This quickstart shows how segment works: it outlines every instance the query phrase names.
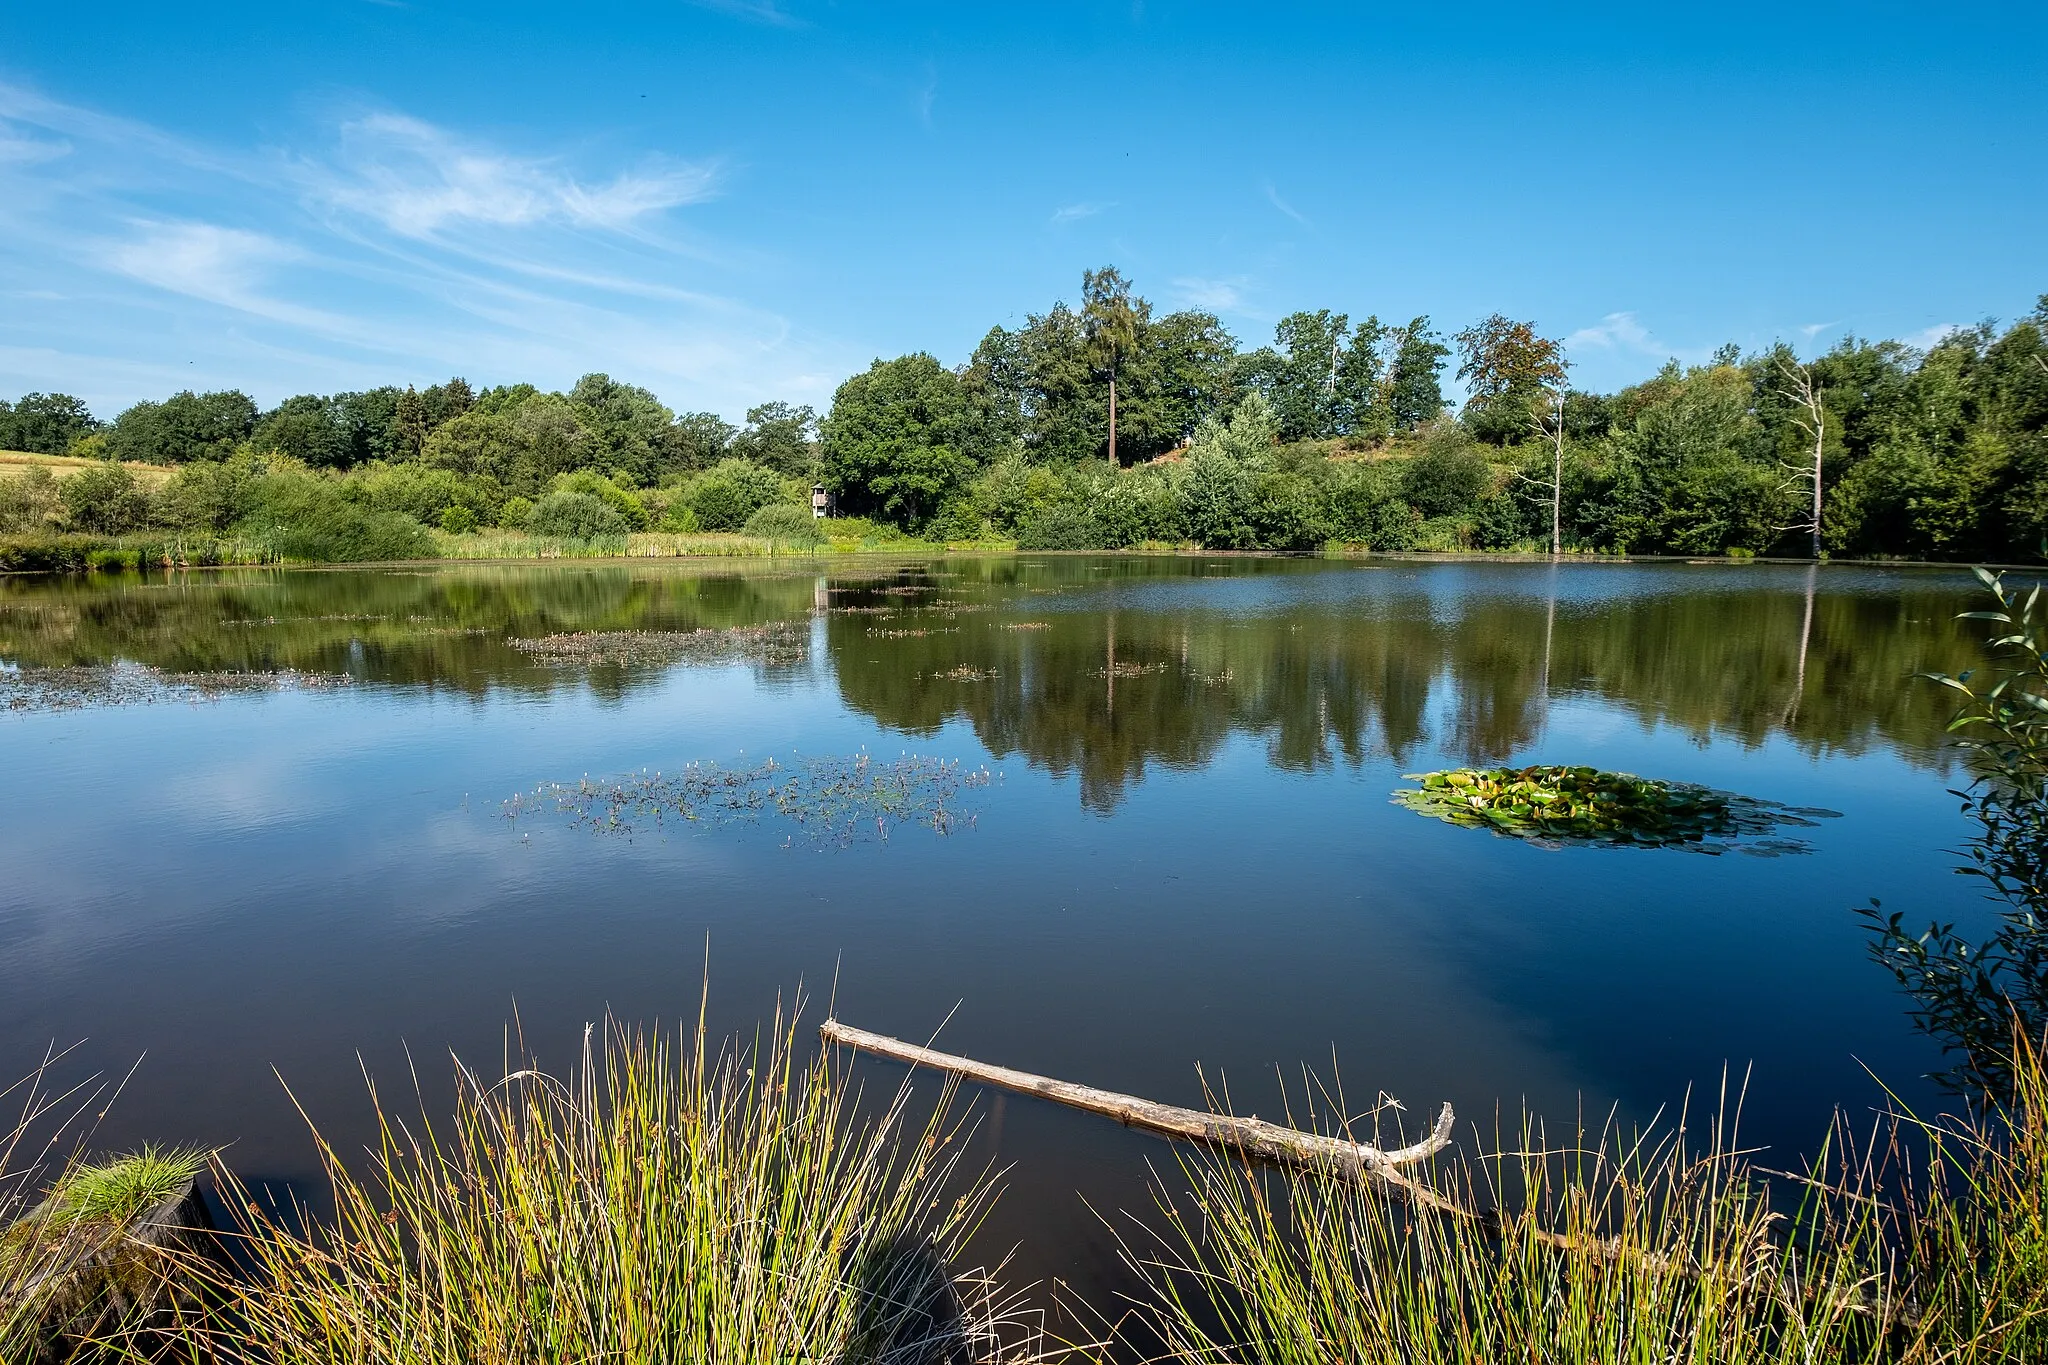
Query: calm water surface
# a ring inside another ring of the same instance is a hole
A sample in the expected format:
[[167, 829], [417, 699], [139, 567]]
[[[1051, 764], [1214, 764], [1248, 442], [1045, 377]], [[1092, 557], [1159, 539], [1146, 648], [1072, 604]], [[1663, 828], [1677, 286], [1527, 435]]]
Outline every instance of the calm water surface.
[[[85, 1040], [79, 1060], [118, 1072], [146, 1058], [102, 1130], [106, 1143], [221, 1142], [249, 1176], [303, 1182], [313, 1153], [278, 1077], [345, 1144], [366, 1134], [363, 1070], [404, 1088], [408, 1053], [437, 1087], [449, 1050], [495, 1065], [514, 1014], [542, 1061], [566, 1062], [587, 1019], [691, 1016], [709, 951], [714, 1025], [748, 1029], [799, 984], [854, 1024], [1004, 1063], [1174, 1102], [1201, 1103], [1198, 1063], [1246, 1109], [1274, 1112], [1276, 1071], [1337, 1064], [1353, 1097], [1390, 1093], [1423, 1114], [1445, 1099], [1490, 1128], [1496, 1107], [1654, 1109], [1753, 1064], [1744, 1128], [1755, 1141], [1810, 1150], [1837, 1103], [1861, 1107], [1933, 1066], [1888, 980], [1865, 960], [1852, 908], [1876, 897], [1916, 919], [1989, 917], [1947, 852], [1966, 838], [1940, 733], [1948, 704], [1912, 672], [1968, 667], [1971, 581], [1962, 573], [1757, 566], [1487, 564], [1029, 556], [844, 566], [584, 565], [229, 574], [83, 583], [0, 579], [0, 1079], [22, 1074], [48, 1043]], [[1834, 810], [1803, 857], [1538, 848], [1428, 821], [1387, 802], [1403, 772], [1492, 761], [1589, 763]], [[779, 822], [602, 834], [557, 818], [505, 819], [503, 802], [546, 781], [861, 752], [953, 758], [1001, 777], [964, 794], [952, 834], [911, 827], [842, 845]], [[1021, 1244], [1015, 1274], [1103, 1293], [1117, 1278], [1093, 1206], [1145, 1208], [1147, 1171], [1168, 1149], [1093, 1118], [981, 1095], [981, 1145], [1013, 1167], [990, 1245]], [[550, 664], [508, 642], [574, 632], [673, 631], [794, 621], [796, 638], [776, 661]], [[350, 686], [223, 694], [163, 685], [167, 673], [287, 669], [347, 676]]]

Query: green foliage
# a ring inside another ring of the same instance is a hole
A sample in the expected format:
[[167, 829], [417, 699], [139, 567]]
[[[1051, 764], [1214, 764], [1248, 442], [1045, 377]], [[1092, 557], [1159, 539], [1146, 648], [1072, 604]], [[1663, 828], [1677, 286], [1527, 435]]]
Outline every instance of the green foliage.
[[120, 1226], [182, 1194], [192, 1184], [209, 1156], [200, 1149], [162, 1149], [147, 1145], [139, 1152], [102, 1163], [76, 1167], [69, 1171], [50, 1194], [51, 1202], [63, 1215]]
[[974, 464], [960, 446], [968, 424], [967, 400], [959, 377], [926, 354], [920, 353], [874, 364], [839, 387], [821, 431], [824, 481], [836, 492], [840, 505], [855, 515], [881, 516], [909, 530], [919, 527], [974, 474]]
[[536, 504], [526, 520], [526, 529], [536, 535], [588, 540], [603, 537], [625, 536], [629, 525], [619, 513], [605, 502], [587, 493], [562, 491], [548, 494]]
[[498, 525], [507, 529], [521, 530], [525, 528], [530, 520], [534, 505], [531, 500], [521, 496], [514, 496], [506, 501], [500, 512]]
[[788, 491], [779, 476], [771, 469], [744, 459], [728, 458], [684, 485], [681, 499], [695, 517], [698, 527], [704, 530], [739, 530], [762, 507], [788, 498]]
[[99, 430], [101, 426], [81, 399], [65, 394], [28, 393], [12, 404], [0, 399], [0, 449], [55, 455], [68, 453], [78, 440]]
[[2014, 1085], [2013, 1039], [2040, 1041], [2048, 1027], [2048, 611], [2042, 611], [2038, 584], [2023, 595], [2006, 587], [2002, 576], [1979, 570], [1995, 606], [1960, 618], [1985, 622], [1992, 668], [1926, 676], [1966, 699], [1949, 726], [1975, 769], [1971, 784], [1955, 793], [1977, 828], [1960, 871], [1984, 879], [2000, 908], [1999, 927], [1979, 943], [1957, 934], [1955, 923], [1936, 923], [1917, 938], [1905, 929], [1903, 913], [1884, 915], [1876, 901], [1862, 913], [1873, 930], [1872, 953], [1913, 1000], [1915, 1025], [1939, 1041], [1956, 1062], [1943, 1079], [1958, 1090], [2009, 1099]]
[[120, 534], [147, 526], [151, 515], [151, 500], [130, 469], [107, 461], [78, 471], [61, 480], [58, 485], [70, 528], [96, 534]]
[[65, 507], [58, 481], [46, 466], [34, 465], [14, 475], [0, 475], [0, 532], [14, 533], [55, 530], [65, 516]]
[[425, 557], [433, 546], [424, 526], [404, 513], [374, 510], [346, 496], [341, 485], [298, 468], [274, 470], [256, 482], [251, 492], [254, 509], [237, 524], [237, 530], [265, 541], [283, 559], [313, 562], [370, 562]]
[[809, 510], [786, 503], [775, 503], [762, 507], [749, 519], [744, 528], [746, 533], [776, 542], [805, 547], [814, 547], [825, 543], [825, 534], [818, 524], [818, 518]]
[[458, 505], [447, 507], [441, 514], [438, 521], [441, 530], [450, 534], [464, 534], [475, 531], [479, 524], [477, 514], [468, 507]]
[[1032, 513], [1018, 528], [1017, 541], [1020, 549], [1039, 551], [1073, 551], [1104, 548], [1105, 534], [1087, 508], [1070, 505], [1059, 505]]
[[732, 457], [773, 471], [783, 476], [809, 478], [816, 462], [813, 439], [817, 416], [809, 406], [792, 406], [780, 401], [755, 406], [746, 413], [746, 426], [730, 437], [726, 447]]
[[259, 413], [253, 400], [238, 390], [195, 394], [187, 389], [160, 403], [140, 402], [119, 414], [108, 433], [108, 453], [117, 460], [174, 465], [192, 460], [224, 458], [251, 435]]
[[628, 531], [648, 530], [652, 520], [643, 501], [632, 492], [619, 486], [616, 481], [590, 470], [581, 470], [570, 474], [557, 476], [553, 484], [553, 492], [580, 493], [596, 498], [616, 513]]
[[1401, 478], [1401, 494], [1424, 519], [1465, 513], [1475, 507], [1492, 489], [1493, 474], [1485, 459], [1472, 449], [1462, 428], [1452, 423], [1440, 423], [1432, 429], [1422, 452], [1406, 465]]
[[[1833, 813], [1792, 808], [1686, 783], [1665, 782], [1585, 767], [1539, 765], [1517, 769], [1458, 769], [1407, 776], [1421, 785], [1395, 793], [1395, 803], [1450, 823], [1548, 843], [1578, 843], [1605, 846], [1678, 847], [1713, 853], [1725, 852], [1727, 839], [1768, 834], [1784, 826], [1811, 827], [1813, 816]], [[1775, 839], [1758, 847], [1767, 852], [1803, 851], [1803, 845]]]

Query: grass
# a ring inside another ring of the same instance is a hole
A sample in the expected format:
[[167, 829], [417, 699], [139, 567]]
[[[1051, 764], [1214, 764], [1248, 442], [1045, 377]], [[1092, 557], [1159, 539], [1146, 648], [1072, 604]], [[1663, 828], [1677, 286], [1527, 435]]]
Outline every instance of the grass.
[[120, 1226], [182, 1194], [206, 1165], [207, 1153], [194, 1149], [162, 1149], [147, 1145], [142, 1151], [103, 1163], [79, 1166], [67, 1174], [51, 1193], [50, 1204], [62, 1217]]
[[907, 1341], [964, 1333], [959, 1349], [985, 1349], [997, 1305], [947, 1269], [989, 1202], [986, 1181], [954, 1181], [962, 1135], [942, 1101], [928, 1120], [914, 1122], [904, 1090], [872, 1121], [857, 1118], [856, 1095], [826, 1057], [802, 1063], [793, 1018], [778, 1014], [766, 1040], [709, 1053], [702, 1024], [671, 1039], [608, 1025], [587, 1038], [577, 1066], [559, 1078], [528, 1067], [495, 1081], [459, 1066], [453, 1119], [403, 1122], [378, 1106], [379, 1144], [364, 1178], [351, 1174], [326, 1142], [319, 1143], [335, 1214], [325, 1226], [273, 1207], [223, 1174], [247, 1270], [214, 1283], [226, 1307], [183, 1328], [182, 1348], [194, 1359], [291, 1365], [525, 1365], [529, 1362], [716, 1362], [733, 1365], [904, 1360]]
[[1662, 1132], [1626, 1133], [1613, 1126], [1553, 1142], [1532, 1122], [1491, 1155], [1438, 1165], [1427, 1183], [1471, 1216], [1391, 1201], [1361, 1183], [1322, 1172], [1275, 1173], [1217, 1154], [1184, 1159], [1187, 1193], [1162, 1199], [1166, 1230], [1153, 1242], [1127, 1237], [1124, 1254], [1148, 1285], [1140, 1317], [1173, 1360], [1198, 1365], [1452, 1365], [1510, 1360], [1538, 1365], [1838, 1365], [1877, 1361], [1969, 1365], [2048, 1360], [2048, 1087], [2037, 1052], [2029, 1050], [2021, 1102], [1967, 1124], [1896, 1115], [1860, 1144], [1841, 1133], [1806, 1174], [1765, 1171], [1739, 1144], [1730, 1096], [1697, 1149], [1686, 1116]]
[[[54, 455], [0, 449], [0, 477], [38, 466], [46, 469], [56, 478], [61, 479], [80, 470], [97, 466], [104, 461], [82, 456]], [[173, 467], [136, 462], [123, 462], [125, 468], [134, 473], [140, 482], [153, 487], [168, 481], [176, 471]]]

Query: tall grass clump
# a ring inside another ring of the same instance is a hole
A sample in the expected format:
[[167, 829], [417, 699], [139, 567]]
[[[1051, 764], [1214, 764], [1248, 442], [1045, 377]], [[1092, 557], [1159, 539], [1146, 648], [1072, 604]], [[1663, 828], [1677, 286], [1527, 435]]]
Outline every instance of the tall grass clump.
[[2048, 1359], [2048, 1086], [2037, 1050], [2025, 1052], [2023, 1102], [1957, 1123], [1894, 1114], [1859, 1144], [1839, 1138], [1804, 1175], [1766, 1171], [1737, 1142], [1734, 1123], [1711, 1122], [1696, 1146], [1687, 1121], [1648, 1137], [1610, 1126], [1553, 1143], [1534, 1122], [1492, 1155], [1440, 1162], [1421, 1179], [1425, 1198], [1403, 1200], [1338, 1171], [1270, 1171], [1217, 1152], [1184, 1159], [1185, 1193], [1161, 1198], [1165, 1224], [1155, 1244], [1127, 1240], [1124, 1253], [1148, 1285], [1141, 1320], [1175, 1361], [1213, 1365], [1449, 1365], [1509, 1361], [1543, 1365], [1827, 1365], [1888, 1361], [1984, 1365]]
[[767, 1041], [707, 1052], [703, 1026], [672, 1039], [609, 1024], [587, 1037], [576, 1067], [560, 1078], [528, 1067], [494, 1082], [457, 1063], [458, 1096], [449, 1122], [401, 1123], [378, 1105], [378, 1148], [361, 1178], [320, 1140], [334, 1212], [322, 1221], [272, 1207], [223, 1174], [246, 1268], [217, 1286], [227, 1307], [187, 1334], [195, 1358], [276, 1365], [527, 1365], [531, 1362], [716, 1362], [745, 1365], [963, 1360], [993, 1316], [987, 1293], [962, 1292], [949, 1267], [989, 1202], [987, 1181], [954, 1182], [962, 1135], [943, 1099], [928, 1119], [913, 1122], [906, 1090], [869, 1120], [829, 1060], [800, 1061], [794, 1024], [779, 1013]]

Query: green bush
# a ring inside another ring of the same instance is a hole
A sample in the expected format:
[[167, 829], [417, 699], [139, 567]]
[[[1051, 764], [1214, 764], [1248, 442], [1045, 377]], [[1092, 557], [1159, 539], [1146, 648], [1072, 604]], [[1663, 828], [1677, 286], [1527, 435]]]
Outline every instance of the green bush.
[[625, 519], [613, 508], [590, 494], [575, 492], [556, 492], [549, 495], [536, 504], [526, 525], [533, 534], [585, 540], [601, 537], [626, 535], [628, 528]]
[[702, 530], [739, 530], [760, 508], [784, 499], [784, 483], [772, 470], [745, 460], [728, 458], [690, 482], [685, 493], [686, 502]]
[[1086, 550], [1103, 548], [1103, 529], [1088, 509], [1070, 504], [1062, 504], [1031, 514], [1019, 529], [1017, 537], [1019, 548], [1029, 550]]
[[62, 521], [65, 506], [56, 480], [45, 466], [32, 466], [21, 473], [10, 477], [0, 477], [0, 532], [31, 532], [52, 530]]
[[652, 524], [649, 512], [640, 498], [613, 479], [590, 470], [583, 470], [559, 476], [554, 480], [553, 488], [555, 492], [584, 494], [596, 498], [614, 511], [628, 530], [644, 531]]
[[119, 534], [144, 527], [150, 519], [151, 501], [148, 492], [140, 486], [133, 472], [118, 464], [108, 462], [82, 469], [58, 482], [69, 525], [74, 529], [90, 533]]
[[812, 513], [802, 508], [785, 503], [765, 505], [750, 517], [744, 528], [745, 533], [778, 542], [814, 547], [823, 543], [825, 537]]
[[518, 530], [525, 529], [528, 524], [535, 506], [531, 500], [522, 496], [515, 496], [507, 500], [500, 512], [497, 524], [505, 529]]
[[478, 516], [467, 506], [455, 505], [447, 508], [442, 512], [439, 521], [440, 528], [445, 532], [452, 534], [462, 534], [473, 532], [478, 526]]
[[281, 558], [313, 562], [364, 562], [426, 557], [432, 552], [432, 542], [424, 526], [402, 513], [374, 510], [344, 496], [339, 482], [298, 469], [264, 479], [258, 489], [259, 507], [240, 527], [266, 544]]
[[1423, 451], [1403, 469], [1401, 485], [1402, 496], [1428, 519], [1471, 512], [1492, 488], [1492, 472], [1487, 462], [1464, 441], [1462, 433], [1447, 427], [1442, 435], [1433, 435]]

